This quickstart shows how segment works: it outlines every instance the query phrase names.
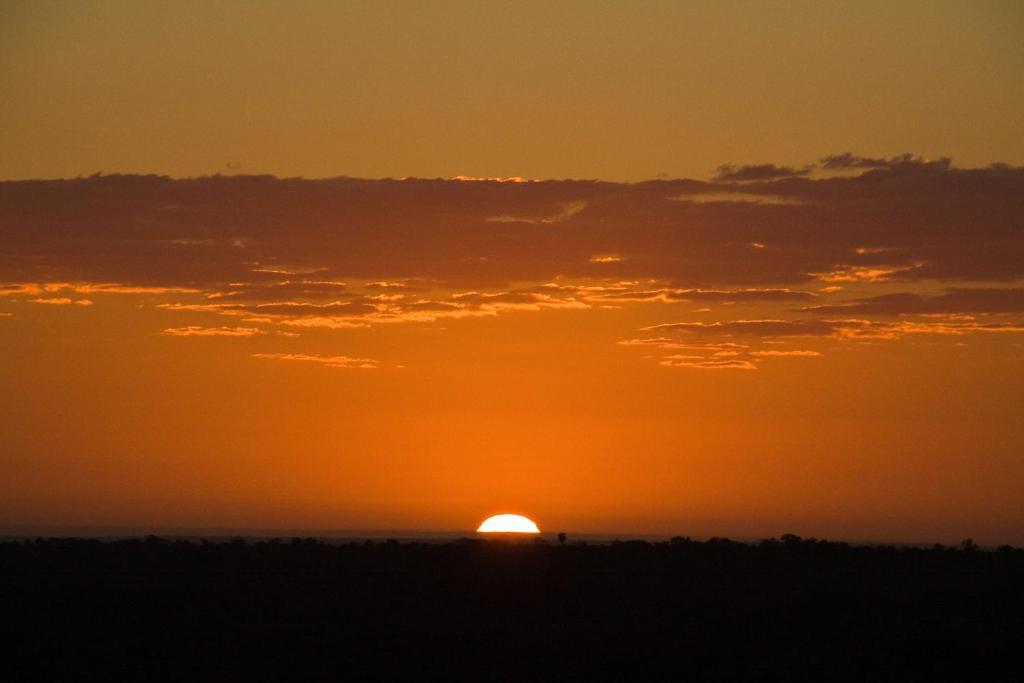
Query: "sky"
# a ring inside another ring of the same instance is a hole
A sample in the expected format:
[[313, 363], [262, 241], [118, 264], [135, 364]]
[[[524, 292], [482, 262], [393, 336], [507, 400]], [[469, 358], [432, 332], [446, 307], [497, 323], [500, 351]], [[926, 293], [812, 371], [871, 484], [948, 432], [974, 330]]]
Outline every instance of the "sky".
[[786, 533], [853, 540], [1024, 543], [1024, 421], [1019, 419], [1024, 372], [1024, 13], [1016, 3], [28, 3], [0, 6], [0, 241], [0, 527], [471, 530], [492, 513], [525, 513], [548, 532], [761, 537]]
[[0, 179], [73, 177], [98, 171], [186, 176], [237, 172], [311, 177], [504, 176], [637, 181], [665, 176], [708, 178], [721, 163], [797, 163], [850, 150], [873, 157], [911, 151], [928, 157], [951, 156], [963, 164], [1024, 163], [1024, 41], [1024, 10], [1016, 1], [696, 2], [380, 2], [142, 1], [46, 2], [3, 0], [0, 11]]

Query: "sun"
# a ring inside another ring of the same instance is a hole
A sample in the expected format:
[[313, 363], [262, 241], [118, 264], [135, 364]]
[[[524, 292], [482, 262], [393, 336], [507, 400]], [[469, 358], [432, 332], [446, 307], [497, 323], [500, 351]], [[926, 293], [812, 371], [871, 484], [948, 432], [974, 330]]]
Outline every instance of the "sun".
[[478, 533], [511, 533], [538, 534], [540, 531], [536, 524], [531, 520], [524, 516], [516, 514], [498, 514], [488, 518], [481, 524], [477, 530]]

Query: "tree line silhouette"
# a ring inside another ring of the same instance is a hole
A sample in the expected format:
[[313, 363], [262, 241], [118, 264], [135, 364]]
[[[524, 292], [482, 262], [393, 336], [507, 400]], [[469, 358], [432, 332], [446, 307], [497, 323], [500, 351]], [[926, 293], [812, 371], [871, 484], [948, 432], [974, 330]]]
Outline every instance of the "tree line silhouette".
[[9, 654], [2, 662], [4, 680], [249, 678], [307, 679], [477, 678], [482, 680], [764, 678], [785, 672], [789, 678], [871, 680], [1001, 675], [1011, 671], [1024, 628], [1024, 550], [1007, 546], [989, 552], [968, 541], [957, 547], [858, 546], [788, 535], [751, 544], [722, 539], [585, 543], [561, 536], [557, 542], [508, 543], [474, 539], [443, 543], [376, 541], [336, 543], [308, 538], [216, 542], [157, 538], [112, 541], [43, 538], [0, 543], [0, 635]]

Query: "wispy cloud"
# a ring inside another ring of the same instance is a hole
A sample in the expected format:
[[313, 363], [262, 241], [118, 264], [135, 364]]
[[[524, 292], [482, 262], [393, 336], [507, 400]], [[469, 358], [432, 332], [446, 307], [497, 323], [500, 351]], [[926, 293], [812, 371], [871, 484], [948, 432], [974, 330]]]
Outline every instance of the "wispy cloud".
[[176, 328], [167, 328], [162, 331], [164, 335], [184, 337], [189, 336], [215, 336], [238, 337], [250, 337], [266, 333], [258, 328], [244, 327], [213, 327], [187, 326]]
[[809, 274], [824, 282], [837, 283], [876, 282], [884, 282], [892, 279], [897, 276], [907, 276], [916, 268], [920, 268], [923, 264], [918, 263], [908, 266], [898, 266], [894, 265], [882, 266], [838, 266], [827, 272], [815, 272]]
[[1008, 321], [979, 321], [972, 318], [960, 319], [901, 321], [894, 322], [864, 319], [848, 318], [849, 319], [743, 320], [712, 322], [690, 322], [668, 323], [645, 327], [641, 331], [665, 333], [680, 333], [702, 337], [740, 337], [754, 339], [771, 339], [791, 337], [833, 337], [839, 339], [896, 339], [906, 335], [952, 335], [959, 336], [976, 333], [1024, 333], [1024, 323]]
[[668, 367], [719, 370], [756, 370], [757, 366], [751, 361], [735, 359], [710, 359], [681, 355], [673, 355], [666, 357], [659, 361], [660, 365]]
[[57, 297], [53, 298], [38, 298], [30, 300], [32, 303], [54, 305], [69, 305], [90, 306], [94, 304], [90, 299], [73, 299], [65, 297]]
[[287, 361], [314, 363], [333, 368], [377, 369], [378, 361], [372, 359], [356, 358], [341, 355], [335, 356], [327, 356], [292, 353], [257, 353], [251, 355], [256, 358]]
[[[725, 203], [746, 203], [773, 206], [787, 206], [804, 204], [805, 202], [797, 197], [766, 193], [738, 192], [708, 192], [684, 194], [671, 198], [677, 201], [690, 202], [698, 204]], [[751, 243], [759, 248], [765, 247], [760, 243]]]
[[508, 176], [504, 177], [498, 176], [480, 176], [458, 175], [449, 179], [453, 181], [464, 182], [506, 183], [524, 183], [539, 182], [535, 179], [531, 179], [518, 176]]
[[0, 296], [5, 296], [12, 297], [26, 295], [38, 295], [45, 292], [40, 286], [34, 283], [0, 283]]
[[817, 357], [823, 355], [819, 352], [811, 350], [761, 350], [750, 352], [750, 355], [756, 357]]
[[587, 299], [606, 299], [624, 301], [700, 302], [713, 302], [730, 303], [745, 302], [806, 301], [814, 299], [816, 295], [811, 292], [787, 289], [769, 288], [750, 288], [735, 290], [687, 289], [660, 289], [640, 291], [631, 290], [587, 293]]
[[558, 204], [558, 210], [554, 213], [547, 216], [531, 217], [509, 214], [503, 214], [485, 217], [485, 221], [491, 223], [511, 223], [544, 224], [560, 223], [571, 218], [586, 208], [588, 202], [582, 201], [571, 201]]
[[0, 296], [36, 295], [69, 292], [79, 294], [136, 294], [157, 295], [173, 293], [197, 293], [198, 289], [186, 287], [168, 287], [133, 285], [128, 285], [111, 283], [71, 282], [10, 282], [0, 284]]
[[342, 281], [300, 279], [271, 282], [258, 282], [232, 283], [208, 294], [209, 299], [225, 299], [247, 301], [264, 301], [280, 299], [288, 300], [298, 298], [317, 299], [327, 297], [336, 297], [347, 294], [348, 284]]
[[586, 303], [570, 298], [561, 298], [541, 293], [522, 291], [490, 292], [474, 292], [455, 293], [450, 299], [457, 304], [499, 310], [539, 310], [545, 308], [565, 308], [584, 309], [588, 307]]
[[775, 337], [798, 336], [830, 336], [843, 327], [843, 323], [823, 320], [796, 320], [768, 319], [766, 320], [741, 320], [718, 322], [685, 322], [660, 324], [641, 328], [641, 331], [666, 332], [678, 332], [732, 336]]

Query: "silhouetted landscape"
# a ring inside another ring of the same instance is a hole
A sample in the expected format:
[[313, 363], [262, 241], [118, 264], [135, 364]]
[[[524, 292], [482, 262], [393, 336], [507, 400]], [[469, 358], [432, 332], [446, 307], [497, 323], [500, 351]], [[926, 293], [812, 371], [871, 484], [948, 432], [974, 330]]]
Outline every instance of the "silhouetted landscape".
[[625, 541], [597, 544], [567, 539], [515, 543], [469, 539], [440, 543], [381, 541], [330, 543], [310, 538], [233, 541], [36, 539], [0, 543], [0, 636], [8, 646], [4, 680], [110, 678], [138, 680], [211, 678], [235, 680], [251, 676], [287, 679], [476, 678], [480, 680], [762, 678], [778, 673], [821, 680], [932, 679], [953, 674], [964, 678], [1007, 673], [1024, 628], [1024, 550], [1008, 546], [986, 551], [967, 541], [957, 547], [857, 546], [790, 536], [748, 544], [717, 538], [701, 542], [678, 536], [667, 542]]

